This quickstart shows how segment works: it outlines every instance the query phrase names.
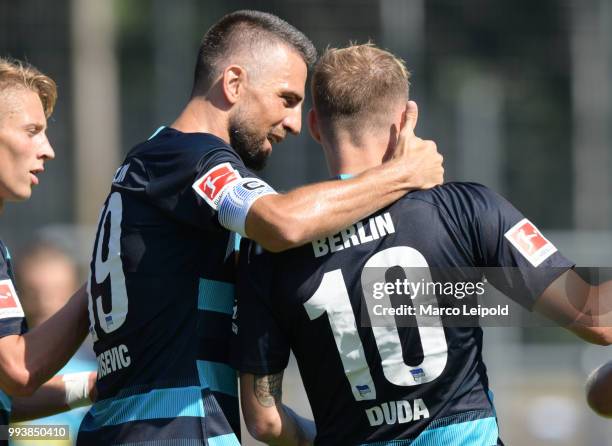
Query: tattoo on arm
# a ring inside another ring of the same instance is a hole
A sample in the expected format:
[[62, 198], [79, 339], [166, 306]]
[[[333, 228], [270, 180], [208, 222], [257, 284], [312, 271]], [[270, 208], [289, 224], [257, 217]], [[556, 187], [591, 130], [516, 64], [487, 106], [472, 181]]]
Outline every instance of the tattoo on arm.
[[282, 381], [284, 372], [279, 372], [281, 373], [270, 375], [255, 375], [254, 380], [254, 392], [258, 402], [264, 407], [271, 407], [278, 403], [281, 403], [282, 397]]

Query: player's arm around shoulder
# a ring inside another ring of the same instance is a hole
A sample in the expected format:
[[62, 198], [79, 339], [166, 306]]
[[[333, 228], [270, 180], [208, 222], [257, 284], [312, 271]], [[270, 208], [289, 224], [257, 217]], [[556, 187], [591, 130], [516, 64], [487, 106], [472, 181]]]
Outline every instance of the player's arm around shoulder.
[[252, 436], [258, 440], [274, 446], [291, 446], [295, 445], [304, 446], [313, 444], [316, 431], [313, 422], [298, 415], [288, 407], [282, 404], [282, 391], [283, 371], [278, 373], [265, 375], [257, 375], [246, 373], [240, 373], [240, 389], [242, 409], [247, 428]]
[[442, 183], [444, 170], [442, 166], [443, 158], [438, 152], [436, 144], [432, 141], [421, 139], [414, 134], [418, 113], [416, 103], [409, 101], [406, 113], [406, 123], [400, 132], [397, 143], [388, 156], [386, 162], [372, 168], [349, 180], [343, 181], [329, 181], [303, 186], [287, 193], [262, 196], [253, 203], [246, 218], [245, 228], [247, 236], [256, 241], [269, 251], [276, 252], [292, 248], [328, 234], [337, 232], [374, 212], [387, 206], [411, 190], [430, 188]]

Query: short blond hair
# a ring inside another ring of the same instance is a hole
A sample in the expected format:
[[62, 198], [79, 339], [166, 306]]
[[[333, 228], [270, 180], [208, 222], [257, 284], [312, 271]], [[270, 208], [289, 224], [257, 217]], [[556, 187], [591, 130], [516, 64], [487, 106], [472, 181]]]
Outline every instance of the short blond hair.
[[408, 100], [410, 74], [403, 60], [369, 42], [361, 45], [352, 44], [344, 48], [328, 48], [314, 66], [311, 84], [311, 91], [315, 109], [325, 127], [339, 125], [348, 126], [356, 132], [363, 128], [364, 122], [375, 124], [385, 117], [385, 112], [389, 112], [388, 107], [391, 101]]
[[48, 119], [51, 116], [57, 99], [57, 87], [55, 81], [31, 65], [18, 60], [0, 57], [0, 92], [9, 88], [27, 88], [37, 93], [42, 103], [45, 115]]

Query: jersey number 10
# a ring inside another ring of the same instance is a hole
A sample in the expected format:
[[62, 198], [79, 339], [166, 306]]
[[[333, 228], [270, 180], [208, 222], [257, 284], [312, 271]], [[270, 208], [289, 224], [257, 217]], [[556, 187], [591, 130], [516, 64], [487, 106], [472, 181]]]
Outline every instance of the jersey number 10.
[[[354, 396], [357, 401], [376, 399], [376, 390], [357, 329], [356, 320], [341, 269], [336, 269], [325, 274], [315, 294], [303, 304], [309, 317], [313, 321], [326, 313], [343, 366]], [[413, 386], [433, 381], [441, 375], [446, 365], [448, 348], [443, 327], [439, 319], [432, 324], [429, 315], [429, 326], [418, 327], [423, 353], [423, 361], [417, 366], [409, 366], [404, 362], [400, 338], [393, 316], [389, 319], [393, 322], [384, 326], [371, 327], [382, 362], [382, 368], [385, 378], [391, 383], [398, 386]], [[413, 268], [424, 271], [430, 276], [426, 260], [421, 253], [413, 248], [403, 246], [389, 248], [375, 254], [366, 263], [361, 275], [362, 287], [373, 278], [370, 274], [365, 281], [365, 272], [369, 267], [378, 277], [374, 277], [376, 282], [385, 282], [385, 271], [392, 267]], [[389, 297], [385, 294], [386, 306], [390, 307]]]

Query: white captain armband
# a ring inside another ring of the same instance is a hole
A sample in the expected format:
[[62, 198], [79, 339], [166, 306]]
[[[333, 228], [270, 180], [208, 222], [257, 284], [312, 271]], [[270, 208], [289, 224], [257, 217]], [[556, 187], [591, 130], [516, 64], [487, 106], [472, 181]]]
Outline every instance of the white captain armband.
[[252, 204], [258, 199], [266, 195], [276, 194], [275, 190], [264, 181], [257, 178], [243, 178], [235, 182], [223, 192], [218, 205], [218, 215], [219, 223], [228, 230], [233, 231], [244, 237], [246, 236], [245, 229], [246, 218]]

